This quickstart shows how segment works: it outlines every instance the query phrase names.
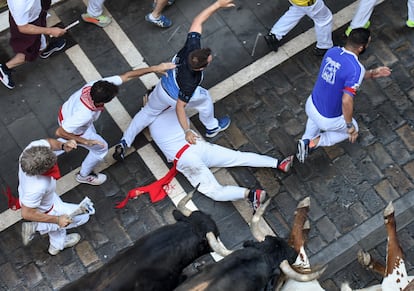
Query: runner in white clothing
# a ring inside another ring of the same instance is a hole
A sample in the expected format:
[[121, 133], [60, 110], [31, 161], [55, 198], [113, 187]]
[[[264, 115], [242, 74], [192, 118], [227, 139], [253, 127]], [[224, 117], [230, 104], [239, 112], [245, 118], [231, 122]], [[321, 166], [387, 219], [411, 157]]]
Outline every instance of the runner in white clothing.
[[242, 187], [230, 185], [220, 185], [209, 168], [214, 167], [234, 167], [238, 166], [263, 167], [274, 168], [286, 173], [290, 168], [293, 162], [293, 156], [287, 157], [281, 162], [277, 159], [267, 156], [254, 153], [237, 151], [204, 141], [199, 138], [195, 144], [191, 144], [187, 149], [182, 150], [182, 148], [189, 145], [185, 138], [185, 135], [175, 113], [175, 109], [171, 107], [159, 115], [152, 123], [149, 127], [152, 138], [164, 154], [168, 161], [173, 161], [179, 151], [183, 151], [176, 164], [177, 170], [183, 174], [195, 188], [199, 184], [198, 191], [217, 201], [232, 201], [242, 199], [249, 199], [255, 211], [265, 199], [265, 191], [258, 189], [249, 189]]
[[34, 141], [27, 146], [19, 158], [19, 202], [17, 206], [21, 208], [21, 214], [23, 218], [30, 221], [22, 223], [22, 232], [23, 244], [26, 245], [32, 240], [36, 231], [39, 231], [42, 235], [47, 233], [49, 236], [50, 245], [48, 250], [51, 255], [55, 255], [65, 248], [73, 246], [78, 243], [80, 239], [80, 235], [76, 233], [66, 235], [66, 230], [72, 228], [79, 226], [85, 223], [89, 220], [89, 212], [71, 217], [70, 215], [80, 207], [76, 204], [63, 202], [56, 192], [56, 180], [60, 178], [60, 173], [57, 164], [57, 157], [53, 151], [62, 150], [68, 152], [77, 147], [76, 142], [72, 140], [63, 143], [54, 139], [43, 139]]
[[[345, 32], [345, 36], [349, 36], [351, 31], [356, 28], [369, 28], [371, 24], [369, 20], [373, 12], [375, 6], [378, 0], [360, 0], [357, 10], [349, 26]], [[407, 2], [408, 14], [406, 23], [407, 27], [414, 28], [414, 0], [408, 0]]]
[[99, 173], [95, 174], [93, 170], [104, 158], [108, 152], [108, 144], [101, 136], [97, 134], [93, 122], [97, 120], [104, 109], [104, 104], [110, 102], [118, 92], [118, 86], [134, 78], [139, 77], [145, 74], [154, 72], [159, 73], [165, 73], [165, 71], [175, 67], [173, 63], [162, 63], [158, 65], [134, 70], [118, 76], [113, 76], [94, 82], [88, 83], [70, 97], [63, 105], [59, 111], [58, 117], [59, 127], [56, 131], [56, 136], [67, 140], [70, 139], [76, 140], [77, 144], [89, 150], [89, 153], [82, 163], [80, 171], [75, 178], [80, 183], [85, 183], [93, 185], [100, 185], [106, 181], [106, 175]]

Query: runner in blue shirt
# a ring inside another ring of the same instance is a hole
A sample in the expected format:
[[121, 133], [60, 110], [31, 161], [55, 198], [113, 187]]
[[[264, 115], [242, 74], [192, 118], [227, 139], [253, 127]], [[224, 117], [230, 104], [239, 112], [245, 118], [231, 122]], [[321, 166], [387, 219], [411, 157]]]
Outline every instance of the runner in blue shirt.
[[303, 163], [309, 153], [309, 150], [321, 146], [331, 146], [348, 138], [351, 143], [355, 142], [358, 136], [358, 125], [356, 121], [353, 117], [353, 108], [354, 98], [361, 83], [364, 78], [375, 78], [389, 76], [392, 71], [387, 67], [382, 66], [372, 70], [366, 71], [364, 67], [358, 60], [358, 56], [365, 51], [371, 39], [369, 30], [363, 28], [359, 28], [352, 31], [344, 47], [334, 47], [328, 50], [323, 59], [315, 86], [306, 103], [306, 111], [308, 118], [305, 131], [301, 140], [298, 141], [298, 148], [297, 157], [299, 161]]

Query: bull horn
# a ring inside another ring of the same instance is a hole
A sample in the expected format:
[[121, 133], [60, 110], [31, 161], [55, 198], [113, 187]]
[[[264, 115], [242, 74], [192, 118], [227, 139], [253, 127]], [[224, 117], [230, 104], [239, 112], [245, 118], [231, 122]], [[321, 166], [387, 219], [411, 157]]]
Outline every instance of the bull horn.
[[291, 265], [289, 264], [287, 260], [284, 260], [279, 266], [280, 268], [287, 277], [296, 281], [301, 282], [306, 282], [318, 279], [320, 277], [327, 267], [327, 266], [322, 267], [321, 269], [314, 272], [306, 273], [307, 274], [300, 273], [293, 269]]
[[253, 237], [258, 241], [264, 241], [265, 239], [266, 234], [263, 233], [260, 228], [259, 223], [259, 222], [263, 215], [266, 209], [270, 203], [271, 199], [269, 199], [257, 209], [251, 220], [251, 224], [250, 224]]
[[177, 205], [177, 209], [181, 211], [183, 215], [187, 216], [187, 217], [191, 215], [192, 211], [188, 208], [187, 209], [186, 205], [192, 198], [194, 193], [197, 191], [200, 184], [198, 184], [195, 189], [186, 195], [179, 201]]
[[228, 250], [220, 240], [216, 238], [216, 237], [212, 232], [208, 232], [206, 235], [206, 237], [211, 248], [217, 253], [223, 257], [225, 257], [232, 253], [233, 252], [232, 250]]

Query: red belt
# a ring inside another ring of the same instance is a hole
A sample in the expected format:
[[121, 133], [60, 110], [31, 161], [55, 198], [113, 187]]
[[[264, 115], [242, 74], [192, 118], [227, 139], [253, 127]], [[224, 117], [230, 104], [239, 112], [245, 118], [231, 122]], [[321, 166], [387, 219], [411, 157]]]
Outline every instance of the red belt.
[[188, 143], [182, 147], [177, 153], [174, 159], [174, 163], [176, 163], [177, 160], [178, 162], [178, 160], [185, 151], [186, 150], [190, 147], [190, 143], [189, 145]]

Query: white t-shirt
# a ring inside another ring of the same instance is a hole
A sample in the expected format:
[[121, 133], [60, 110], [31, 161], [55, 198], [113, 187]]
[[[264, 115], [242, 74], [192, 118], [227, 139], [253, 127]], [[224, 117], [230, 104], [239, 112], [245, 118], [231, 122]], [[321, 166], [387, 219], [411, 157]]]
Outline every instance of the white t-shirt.
[[[56, 185], [56, 180], [53, 178], [48, 176], [38, 175], [34, 176], [28, 175], [21, 169], [20, 162], [20, 157], [19, 160], [19, 169], [18, 173], [19, 177], [19, 184], [18, 188], [19, 196], [20, 203], [25, 206], [31, 208], [36, 208], [40, 211], [45, 212], [51, 209], [54, 200]], [[46, 146], [50, 148], [50, 145], [48, 141], [44, 139], [41, 140], [33, 141], [25, 148], [25, 150], [30, 148], [34, 146]]]
[[150, 132], [153, 139], [163, 153], [166, 157], [169, 162], [173, 161], [177, 153], [187, 142], [185, 139], [185, 134], [179, 122], [174, 108], [170, 108], [159, 115], [157, 117], [149, 126]]
[[[96, 81], [88, 83], [80, 89], [71, 95], [69, 99], [63, 104], [61, 111], [63, 117], [63, 121], [61, 123], [62, 128], [67, 132], [77, 135], [82, 135], [99, 117], [102, 111], [95, 111], [91, 110], [81, 101], [81, 97], [83, 89], [87, 87], [91, 87]], [[122, 80], [120, 76], [112, 76], [102, 79], [102, 80], [110, 82], [118, 86], [122, 84]]]
[[9, 10], [16, 24], [20, 26], [25, 25], [38, 19], [42, 9], [41, 4], [41, 0], [7, 0]]

